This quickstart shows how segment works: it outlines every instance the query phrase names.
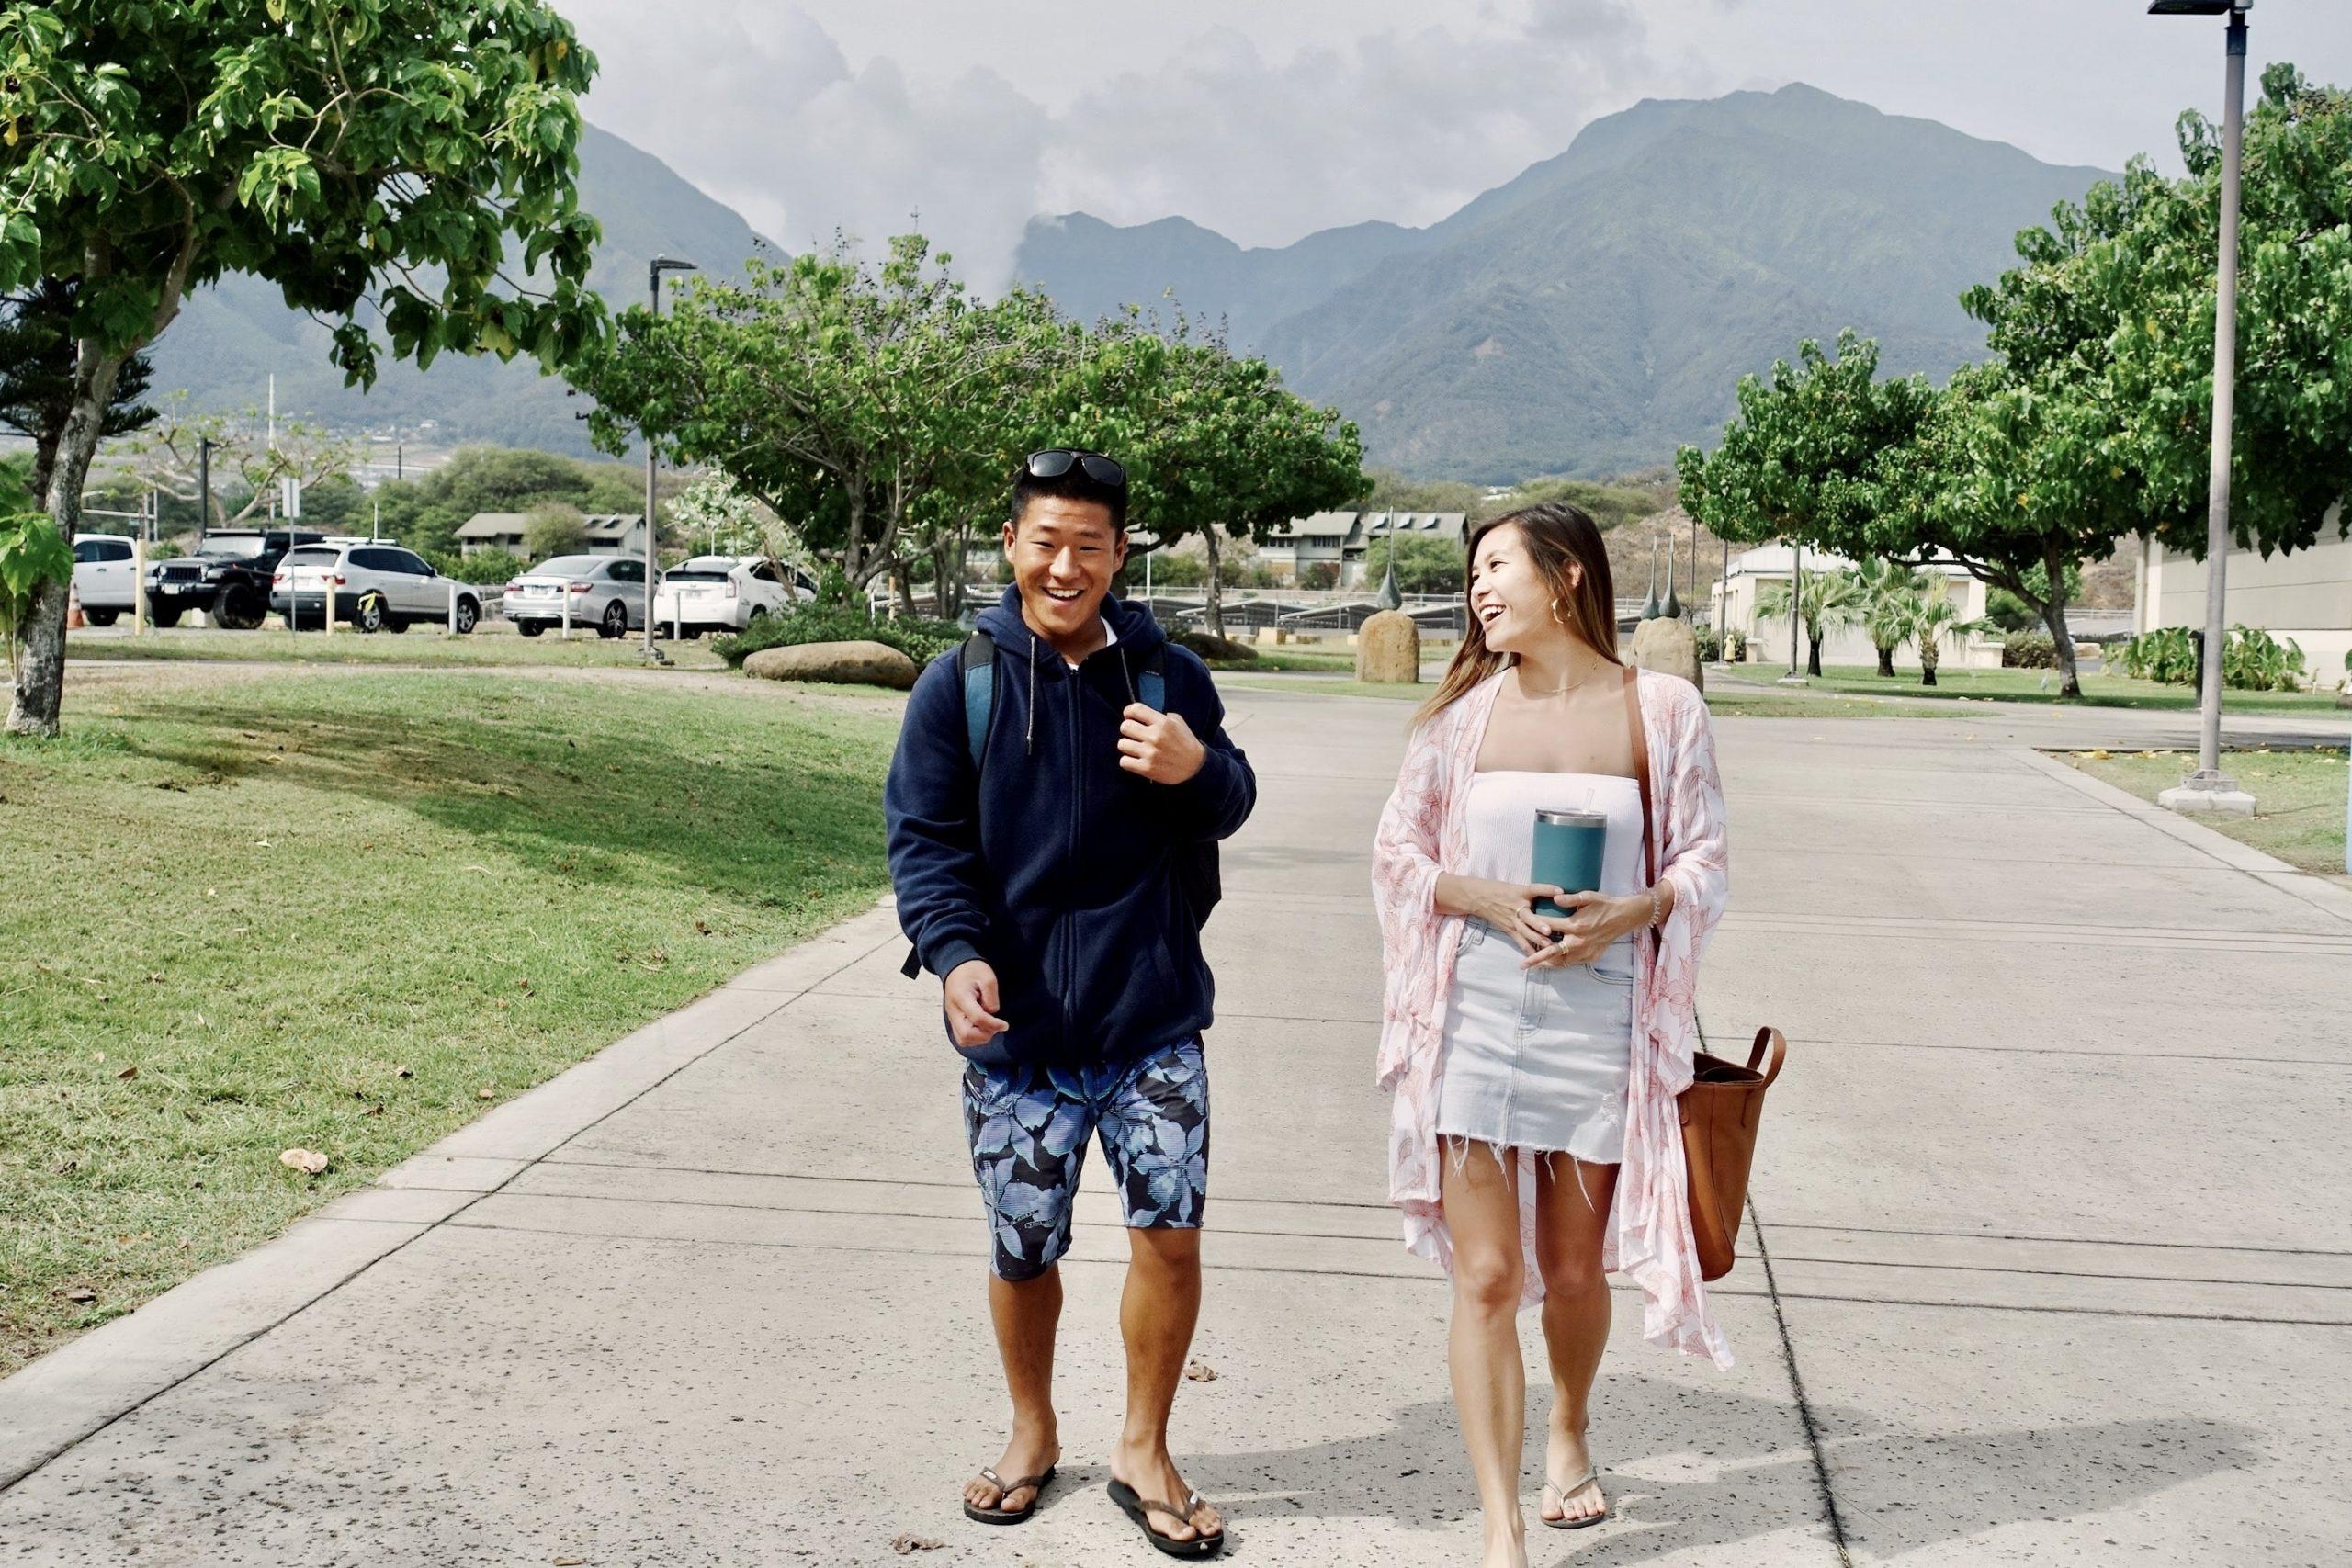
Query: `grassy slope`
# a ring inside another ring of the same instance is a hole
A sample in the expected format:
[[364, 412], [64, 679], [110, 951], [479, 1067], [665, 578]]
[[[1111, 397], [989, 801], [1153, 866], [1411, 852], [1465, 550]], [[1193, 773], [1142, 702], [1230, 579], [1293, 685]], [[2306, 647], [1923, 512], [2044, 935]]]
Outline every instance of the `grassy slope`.
[[[110, 682], [78, 703], [63, 742], [0, 744], [0, 818], [10, 825], [0, 869], [0, 1371], [279, 1231], [291, 1219], [782, 946], [867, 906], [885, 885], [877, 795], [898, 716], [894, 703], [804, 697], [763, 684], [736, 693], [467, 674], [291, 673], [271, 674], [266, 705], [245, 682]], [[334, 1164], [312, 1179], [278, 1164], [281, 1149], [322, 1150]]]
[[[2342, 748], [2310, 751], [2239, 751], [2223, 754], [2222, 767], [2256, 798], [2256, 815], [2248, 818], [2211, 815], [2197, 819], [2303, 870], [2343, 877], [2346, 870], [2346, 753]], [[2084, 772], [2152, 802], [2197, 767], [2194, 753], [2163, 752], [2109, 753], [2061, 753]]]

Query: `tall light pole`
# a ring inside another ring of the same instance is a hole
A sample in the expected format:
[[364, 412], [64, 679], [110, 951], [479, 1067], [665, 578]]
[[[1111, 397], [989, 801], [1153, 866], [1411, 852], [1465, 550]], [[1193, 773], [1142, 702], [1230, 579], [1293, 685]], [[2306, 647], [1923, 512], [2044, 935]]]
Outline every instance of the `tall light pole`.
[[1792, 570], [1790, 602], [1791, 631], [1790, 670], [1775, 682], [1782, 685], [1800, 686], [1808, 684], [1801, 667], [1800, 653], [1800, 626], [1802, 619], [1802, 542], [1792, 541]]
[[2160, 793], [2160, 804], [2177, 811], [2252, 814], [2255, 802], [2220, 767], [2221, 707], [2226, 633], [2226, 562], [2232, 541], [2229, 523], [2236, 325], [2240, 173], [2248, 12], [2254, 0], [2150, 0], [2150, 15], [2226, 16], [2223, 156], [2221, 188], [2207, 557], [2208, 592], [2200, 707], [2199, 767], [2176, 788]]
[[[656, 446], [650, 432], [639, 432], [646, 445], [645, 526], [644, 639], [643, 657], [650, 662], [662, 659], [655, 645], [654, 592], [658, 575], [655, 520], [657, 457]], [[658, 255], [648, 265], [651, 315], [659, 319], [662, 274], [699, 270], [692, 262]]]

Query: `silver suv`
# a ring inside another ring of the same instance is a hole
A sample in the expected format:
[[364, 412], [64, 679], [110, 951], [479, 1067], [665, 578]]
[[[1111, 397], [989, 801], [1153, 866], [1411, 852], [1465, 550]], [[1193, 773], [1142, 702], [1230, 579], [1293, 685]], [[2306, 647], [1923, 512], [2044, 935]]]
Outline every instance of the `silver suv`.
[[453, 625], [461, 635], [473, 632], [481, 618], [481, 590], [442, 575], [413, 552], [390, 543], [302, 545], [282, 558], [273, 577], [270, 607], [293, 628], [323, 626], [327, 594], [332, 591], [336, 621], [366, 632], [403, 631], [412, 624]]

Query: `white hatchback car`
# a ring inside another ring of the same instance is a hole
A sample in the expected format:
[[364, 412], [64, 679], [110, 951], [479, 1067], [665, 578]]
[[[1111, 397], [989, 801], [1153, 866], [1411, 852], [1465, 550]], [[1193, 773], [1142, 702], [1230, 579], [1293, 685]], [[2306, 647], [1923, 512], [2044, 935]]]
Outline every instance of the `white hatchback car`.
[[806, 572], [761, 557], [704, 556], [688, 559], [664, 573], [656, 590], [655, 605], [657, 630], [693, 638], [708, 632], [741, 632], [757, 617], [779, 612], [815, 596], [815, 584]]

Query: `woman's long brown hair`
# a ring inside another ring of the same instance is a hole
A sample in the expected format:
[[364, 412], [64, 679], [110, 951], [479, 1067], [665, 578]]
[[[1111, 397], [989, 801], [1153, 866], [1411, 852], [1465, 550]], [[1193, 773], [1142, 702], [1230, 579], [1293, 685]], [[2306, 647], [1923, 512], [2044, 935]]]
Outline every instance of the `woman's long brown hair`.
[[[1464, 570], [1465, 632], [1462, 642], [1432, 697], [1414, 715], [1416, 727], [1439, 714], [1513, 660], [1487, 647], [1483, 626], [1468, 603], [1479, 543], [1492, 530], [1508, 525], [1518, 528], [1536, 568], [1552, 588], [1554, 613], [1574, 637], [1622, 664], [1618, 650], [1613, 585], [1608, 558], [1599, 527], [1585, 511], [1568, 502], [1546, 502], [1499, 515], [1479, 525], [1468, 539]], [[1572, 580], [1571, 564], [1582, 569], [1580, 583]]]

